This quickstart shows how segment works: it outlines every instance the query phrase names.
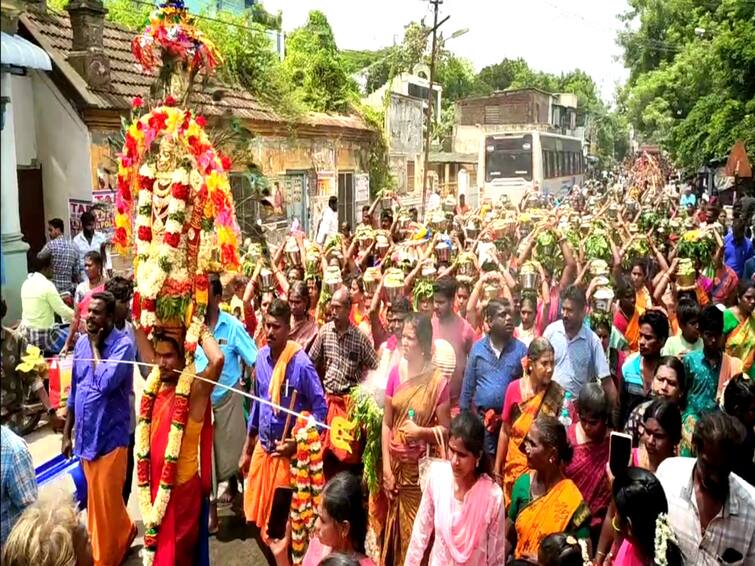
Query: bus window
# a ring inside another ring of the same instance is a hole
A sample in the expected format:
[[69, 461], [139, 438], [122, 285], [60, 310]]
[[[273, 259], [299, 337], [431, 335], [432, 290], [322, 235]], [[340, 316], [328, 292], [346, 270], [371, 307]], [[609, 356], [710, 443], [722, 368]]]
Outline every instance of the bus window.
[[533, 155], [532, 150], [532, 138], [528, 134], [520, 138], [507, 138], [497, 139], [493, 136], [486, 139], [485, 157], [485, 177], [487, 183], [496, 179], [511, 178], [522, 178], [528, 181], [532, 180]]

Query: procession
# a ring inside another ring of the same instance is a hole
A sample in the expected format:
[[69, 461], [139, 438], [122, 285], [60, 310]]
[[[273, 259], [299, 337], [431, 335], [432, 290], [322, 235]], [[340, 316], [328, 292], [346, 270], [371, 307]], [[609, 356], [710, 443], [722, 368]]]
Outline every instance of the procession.
[[[755, 563], [755, 191], [750, 133], [719, 144], [717, 157], [692, 172], [678, 146], [635, 142], [607, 157], [588, 139], [583, 96], [518, 84], [456, 99], [449, 147], [432, 146], [446, 115], [433, 79], [445, 63], [440, 34], [436, 1], [433, 27], [418, 26], [433, 49], [413, 69], [391, 74], [376, 103], [386, 113], [379, 118], [316, 106], [286, 125], [280, 105], [269, 111], [227, 80], [240, 61], [228, 47], [245, 26], [175, 1], [133, 4], [135, 26], [113, 3], [86, 2], [14, 11], [17, 35], [3, 28], [3, 146], [10, 142], [18, 164], [27, 148], [21, 111], [42, 96], [18, 97], [67, 80], [68, 114], [82, 112], [93, 151], [87, 159], [100, 188], [69, 199], [69, 219], [48, 215], [62, 200], [36, 192], [27, 167], [3, 176], [1, 556], [7, 566], [73, 566], [254, 564], [284, 566], [669, 566]], [[312, 11], [307, 25], [286, 37], [286, 53], [268, 53], [280, 74], [296, 63], [315, 75], [307, 80], [338, 81], [315, 50], [331, 48]], [[313, 165], [311, 174], [274, 152], [283, 148]], [[55, 55], [57, 29], [65, 29], [73, 52]], [[309, 136], [335, 136], [332, 149], [302, 145]], [[276, 19], [256, 3], [255, 27]], [[56, 142], [36, 133], [39, 156]], [[106, 105], [118, 97], [127, 103], [109, 116]], [[106, 139], [95, 131], [107, 124], [118, 134]], [[409, 142], [417, 144], [410, 162], [401, 155]], [[337, 165], [348, 158], [368, 172]], [[43, 183], [57, 183], [43, 162]], [[410, 85], [405, 94], [393, 89], [396, 79]], [[94, 157], [113, 161], [98, 169]]]

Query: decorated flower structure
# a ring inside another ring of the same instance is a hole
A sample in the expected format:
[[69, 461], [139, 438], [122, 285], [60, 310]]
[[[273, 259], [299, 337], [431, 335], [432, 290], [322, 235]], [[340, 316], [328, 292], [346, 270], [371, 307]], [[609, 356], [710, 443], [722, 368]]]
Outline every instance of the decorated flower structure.
[[143, 70], [150, 72], [170, 59], [177, 59], [187, 65], [192, 72], [212, 72], [221, 60], [218, 50], [213, 44], [194, 24], [194, 19], [185, 7], [183, 0], [169, 0], [151, 12], [148, 23], [142, 34], [134, 38], [131, 45], [133, 55]]
[[204, 118], [187, 109], [176, 107], [176, 96], [186, 98], [192, 77], [199, 71], [211, 72], [219, 61], [216, 48], [193, 27], [191, 18], [181, 2], [168, 2], [152, 12], [148, 26], [132, 43], [133, 54], [146, 71], [161, 65], [159, 80], [170, 94], [150, 109], [141, 97], [135, 98], [131, 106], [140, 113], [124, 131], [124, 145], [118, 157], [118, 172], [114, 244], [120, 253], [134, 252], [134, 275], [136, 286], [133, 314], [150, 337], [157, 326], [184, 337], [186, 368], [177, 382], [169, 436], [158, 485], [153, 498], [150, 444], [153, 407], [162, 385], [159, 370], [156, 366], [148, 377], [142, 397], [136, 436], [138, 500], [145, 527], [143, 561], [146, 566], [153, 563], [157, 547], [159, 530], [175, 484], [177, 465], [189, 413], [191, 388], [195, 370], [193, 359], [202, 330], [209, 296], [209, 274], [239, 269], [238, 231], [228, 177], [231, 160], [215, 149], [206, 132]]

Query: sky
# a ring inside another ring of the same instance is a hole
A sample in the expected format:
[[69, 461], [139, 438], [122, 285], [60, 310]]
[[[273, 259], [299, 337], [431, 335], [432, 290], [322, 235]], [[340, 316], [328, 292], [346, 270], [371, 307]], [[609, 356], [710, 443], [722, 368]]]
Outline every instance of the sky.
[[[440, 18], [451, 17], [440, 29], [447, 36], [458, 30], [468, 29], [468, 33], [447, 42], [447, 47], [458, 55], [471, 61], [476, 70], [507, 58], [522, 57], [536, 70], [558, 73], [580, 68], [592, 76], [607, 103], [611, 101], [617, 85], [625, 81], [628, 73], [620, 59], [621, 51], [615, 40], [617, 31], [624, 26], [616, 17], [627, 9], [627, 0], [443, 0], [440, 9]], [[272, 12], [282, 11], [284, 32], [305, 24], [309, 10], [319, 9], [325, 13], [333, 30], [339, 49], [377, 49], [401, 41], [405, 24], [425, 17], [425, 23], [432, 24], [432, 9], [428, 0], [263, 0], [264, 7]]]

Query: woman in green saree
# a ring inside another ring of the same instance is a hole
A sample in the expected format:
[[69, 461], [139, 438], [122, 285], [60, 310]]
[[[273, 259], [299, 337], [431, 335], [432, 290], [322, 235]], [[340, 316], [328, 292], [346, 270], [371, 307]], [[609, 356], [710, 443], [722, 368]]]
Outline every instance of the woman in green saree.
[[743, 364], [743, 371], [751, 378], [755, 378], [755, 313], [755, 282], [744, 280], [739, 283], [737, 295], [738, 303], [724, 312], [724, 333], [726, 337], [726, 353], [741, 360]]

